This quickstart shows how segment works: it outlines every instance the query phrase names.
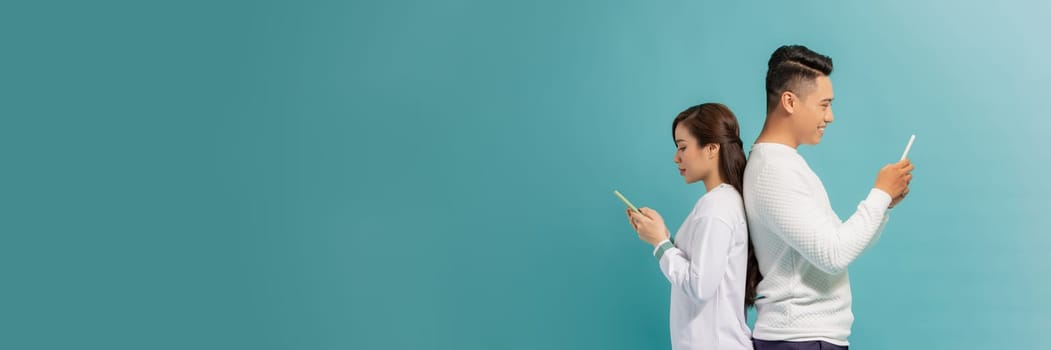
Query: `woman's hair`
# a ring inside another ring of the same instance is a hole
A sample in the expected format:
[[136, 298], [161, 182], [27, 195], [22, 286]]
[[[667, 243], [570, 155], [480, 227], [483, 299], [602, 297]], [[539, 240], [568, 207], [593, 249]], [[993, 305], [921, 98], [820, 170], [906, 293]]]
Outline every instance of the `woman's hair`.
[[[739, 194], [743, 194], [743, 178], [746, 162], [737, 119], [729, 108], [722, 104], [716, 103], [706, 103], [691, 107], [680, 113], [674, 120], [672, 127], [673, 139], [675, 128], [681, 124], [697, 141], [697, 147], [703, 147], [708, 144], [719, 144], [719, 173], [723, 180], [735, 188]], [[756, 297], [756, 288], [762, 277], [759, 271], [750, 236], [748, 242], [748, 255], [745, 296], [745, 308], [754, 306]]]

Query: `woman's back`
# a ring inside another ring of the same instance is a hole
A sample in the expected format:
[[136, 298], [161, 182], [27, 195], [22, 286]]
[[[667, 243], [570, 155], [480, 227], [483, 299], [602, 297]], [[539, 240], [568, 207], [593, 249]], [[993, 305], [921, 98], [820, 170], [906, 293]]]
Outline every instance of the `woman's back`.
[[673, 349], [752, 349], [750, 333], [745, 319], [744, 298], [748, 251], [747, 225], [741, 195], [730, 185], [722, 184], [700, 198], [675, 236], [675, 244], [680, 252], [669, 253], [685, 255], [690, 264], [676, 264], [667, 258], [661, 258], [661, 269], [670, 280], [681, 278], [682, 274], [688, 274], [688, 281], [679, 288], [673, 283], [671, 294], [670, 326]]

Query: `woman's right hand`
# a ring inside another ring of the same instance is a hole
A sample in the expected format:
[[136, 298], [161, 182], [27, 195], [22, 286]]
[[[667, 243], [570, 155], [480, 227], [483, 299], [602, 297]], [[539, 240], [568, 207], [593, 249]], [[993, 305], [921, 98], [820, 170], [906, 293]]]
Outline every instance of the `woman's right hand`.
[[651, 245], [655, 246], [665, 240], [669, 239], [670, 235], [665, 225], [662, 217], [656, 211], [646, 207], [639, 208], [639, 212], [635, 212], [630, 209], [626, 210], [629, 222], [635, 230], [641, 240]]

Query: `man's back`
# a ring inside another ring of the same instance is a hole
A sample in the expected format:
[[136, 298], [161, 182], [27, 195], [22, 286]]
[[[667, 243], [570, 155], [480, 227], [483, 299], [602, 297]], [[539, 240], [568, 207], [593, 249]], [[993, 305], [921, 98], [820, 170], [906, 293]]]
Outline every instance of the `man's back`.
[[798, 341], [819, 340], [846, 347], [853, 319], [851, 308], [851, 292], [846, 266], [876, 239], [886, 220], [886, 209], [891, 200], [883, 191], [873, 190], [848, 222], [841, 222], [833, 210], [822, 183], [794, 148], [777, 143], [758, 143], [753, 146], [744, 177], [744, 198], [750, 232], [763, 279], [758, 286], [758, 293], [762, 298], [756, 302], [758, 314], [753, 334], [756, 339]]

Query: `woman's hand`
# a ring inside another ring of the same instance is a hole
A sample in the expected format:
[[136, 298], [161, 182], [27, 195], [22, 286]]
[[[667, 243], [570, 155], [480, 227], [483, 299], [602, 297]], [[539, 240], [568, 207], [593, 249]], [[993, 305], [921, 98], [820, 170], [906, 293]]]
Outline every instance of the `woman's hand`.
[[655, 246], [661, 242], [668, 239], [670, 235], [661, 216], [656, 211], [646, 207], [639, 209], [641, 214], [628, 209], [626, 211], [629, 222], [635, 230], [641, 240], [646, 242], [651, 245]]

